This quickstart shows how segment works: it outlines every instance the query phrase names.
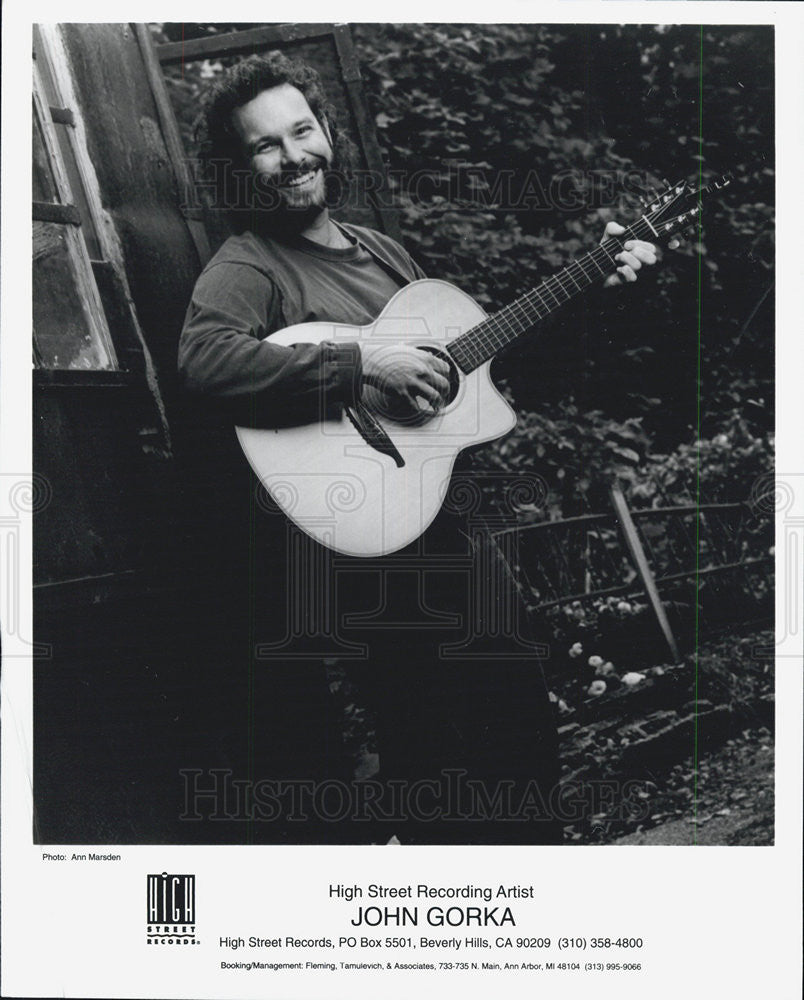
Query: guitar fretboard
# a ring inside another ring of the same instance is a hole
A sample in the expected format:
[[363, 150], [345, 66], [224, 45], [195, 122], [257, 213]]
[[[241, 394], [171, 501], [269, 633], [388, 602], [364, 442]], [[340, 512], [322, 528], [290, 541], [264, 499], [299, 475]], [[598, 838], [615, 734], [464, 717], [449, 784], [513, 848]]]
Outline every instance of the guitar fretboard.
[[622, 243], [632, 239], [651, 240], [656, 235], [644, 218], [628, 228], [621, 237], [608, 239], [593, 250], [585, 254], [526, 294], [456, 338], [447, 345], [448, 352], [463, 373], [468, 374], [487, 361], [518, 337], [600, 279], [614, 273], [620, 264], [614, 259], [616, 254], [622, 251]]

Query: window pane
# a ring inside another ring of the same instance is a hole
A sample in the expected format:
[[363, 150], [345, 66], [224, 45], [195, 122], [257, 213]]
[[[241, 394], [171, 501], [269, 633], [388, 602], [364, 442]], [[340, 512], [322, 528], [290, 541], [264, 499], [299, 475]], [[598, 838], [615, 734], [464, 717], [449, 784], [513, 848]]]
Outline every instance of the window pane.
[[34, 333], [38, 357], [45, 367], [63, 369], [112, 369], [114, 365], [103, 339], [103, 335], [92, 318], [86, 295], [81, 294], [82, 284], [75, 261], [79, 254], [77, 234], [68, 226], [51, 223], [35, 221], [33, 225], [33, 307]]
[[57, 192], [56, 183], [51, 166], [48, 159], [39, 121], [34, 106], [33, 126], [33, 201], [53, 203], [59, 201]]

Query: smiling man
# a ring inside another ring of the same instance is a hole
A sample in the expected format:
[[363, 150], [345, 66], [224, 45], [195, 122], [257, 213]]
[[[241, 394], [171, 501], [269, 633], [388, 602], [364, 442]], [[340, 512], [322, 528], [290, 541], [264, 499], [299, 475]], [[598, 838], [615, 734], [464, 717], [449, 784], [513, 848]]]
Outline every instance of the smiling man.
[[[280, 345], [263, 340], [273, 332], [299, 323], [321, 321], [359, 326], [373, 321], [398, 290], [425, 275], [403, 247], [379, 232], [335, 221], [328, 210], [350, 158], [350, 147], [312, 69], [276, 52], [248, 59], [223, 74], [206, 99], [203, 117], [205, 160], [220, 197], [240, 232], [226, 241], [198, 278], [179, 346], [179, 368], [186, 390], [221, 409], [236, 423], [271, 427], [319, 421], [323, 407], [355, 406], [366, 384], [380, 387], [393, 411], [408, 415], [424, 408], [439, 409], [449, 389], [448, 366], [440, 357], [414, 346], [386, 348], [339, 341]], [[405, 799], [383, 802], [378, 812], [391, 812], [381, 838], [395, 834], [414, 842], [555, 842], [561, 836], [552, 796], [559, 784], [555, 732], [541, 669], [532, 654], [533, 643], [516, 630], [497, 636], [483, 658], [441, 659], [439, 649], [461, 646], [461, 625], [473, 596], [462, 567], [473, 560], [487, 572], [479, 585], [499, 587], [490, 596], [502, 618], [510, 617], [527, 632], [526, 616], [511, 575], [490, 535], [470, 537], [458, 519], [442, 512], [421, 541], [405, 549], [406, 572], [354, 564], [350, 587], [316, 595], [319, 604], [336, 603], [335, 613], [368, 623], [360, 638], [369, 649], [364, 684], [375, 699], [381, 772]], [[270, 678], [270, 692], [260, 701], [253, 691], [254, 729], [273, 745], [269, 778], [285, 777], [305, 754], [304, 704], [312, 698], [313, 681], [299, 672], [297, 652], [276, 639], [271, 664], [250, 663], [255, 679]], [[250, 508], [249, 568], [237, 575], [248, 591], [242, 599], [253, 610], [248, 627], [252, 648], [291, 613], [286, 594], [302, 586], [322, 556], [309, 552], [310, 564], [286, 576], [290, 550], [257, 537], [270, 520]], [[657, 259], [651, 244], [632, 242], [618, 255], [622, 279], [634, 281], [638, 268]], [[372, 630], [372, 621], [386, 612], [387, 586], [393, 589], [395, 624]], [[455, 775], [474, 783], [468, 793], [455, 792]], [[304, 775], [322, 777], [313, 764]], [[623, 232], [610, 223], [608, 236]]]
[[339, 131], [332, 107], [327, 103], [315, 71], [276, 52], [263, 57], [251, 57], [227, 73], [211, 90], [204, 115], [205, 161], [218, 189], [219, 203], [243, 232], [227, 241], [206, 267], [196, 286], [180, 345], [179, 366], [187, 388], [228, 405], [233, 418], [249, 424], [318, 417], [322, 391], [327, 404], [352, 402], [364, 382], [379, 385], [399, 409], [416, 410], [420, 398], [437, 407], [448, 388], [446, 363], [429, 353], [415, 348], [324, 344], [287, 347], [259, 342], [274, 330], [298, 323], [325, 320], [356, 325], [371, 322], [400, 287], [425, 275], [403, 248], [382, 233], [333, 221], [327, 205], [351, 160], [351, 142]]

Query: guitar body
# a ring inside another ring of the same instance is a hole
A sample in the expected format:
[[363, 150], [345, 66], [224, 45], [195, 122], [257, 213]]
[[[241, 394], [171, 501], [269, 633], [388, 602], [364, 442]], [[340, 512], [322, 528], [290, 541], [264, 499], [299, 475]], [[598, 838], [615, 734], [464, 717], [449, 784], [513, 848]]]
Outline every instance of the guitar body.
[[[367, 557], [387, 555], [415, 541], [428, 527], [442, 506], [456, 457], [461, 450], [501, 437], [515, 427], [515, 413], [491, 382], [488, 361], [467, 375], [455, 369], [455, 394], [451, 401], [434, 415], [423, 406], [420, 418], [401, 422], [388, 413], [382, 393], [365, 387], [362, 399], [392, 441], [405, 465], [367, 443], [342, 408], [336, 416], [316, 423], [277, 429], [236, 428], [238, 439], [254, 471], [275, 502], [293, 522], [325, 546], [350, 556]], [[400, 289], [373, 323], [362, 327], [322, 322], [291, 326], [268, 337], [270, 341], [284, 345], [324, 341], [426, 347], [446, 357], [445, 345], [486, 318], [485, 312], [465, 293], [441, 280], [420, 280]]]

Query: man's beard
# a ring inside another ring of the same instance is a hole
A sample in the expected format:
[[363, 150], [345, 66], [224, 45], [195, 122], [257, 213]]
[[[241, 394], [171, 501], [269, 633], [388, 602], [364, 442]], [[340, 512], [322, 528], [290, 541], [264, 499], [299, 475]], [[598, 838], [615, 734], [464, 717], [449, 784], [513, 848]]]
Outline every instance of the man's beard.
[[[337, 176], [326, 161], [321, 160], [289, 174], [282, 175], [278, 183], [275, 178], [262, 175], [254, 178], [252, 184], [252, 202], [255, 220], [263, 227], [289, 234], [297, 233], [305, 229], [315, 221], [324, 210], [331, 206], [332, 189], [337, 187]], [[301, 189], [297, 192], [286, 184], [293, 177], [301, 177], [313, 170], [319, 174], [314, 178], [314, 187], [309, 192]]]

